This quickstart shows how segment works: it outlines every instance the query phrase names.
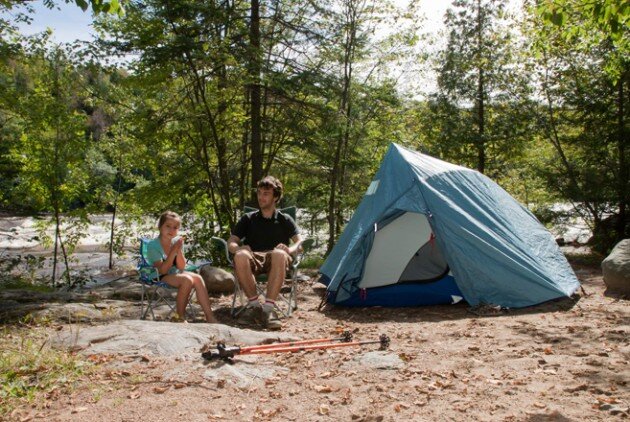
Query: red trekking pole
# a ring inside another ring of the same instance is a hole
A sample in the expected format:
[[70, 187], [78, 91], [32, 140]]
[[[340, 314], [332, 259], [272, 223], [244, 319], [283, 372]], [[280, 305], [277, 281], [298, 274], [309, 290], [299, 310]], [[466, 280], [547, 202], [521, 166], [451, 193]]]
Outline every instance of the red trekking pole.
[[226, 347], [224, 343], [219, 342], [216, 349], [209, 350], [202, 353], [203, 358], [209, 360], [219, 359], [230, 362], [233, 357], [237, 355], [254, 354], [285, 353], [312, 350], [323, 350], [333, 348], [360, 346], [370, 344], [380, 344], [380, 350], [384, 350], [390, 345], [390, 340], [388, 336], [384, 334], [379, 337], [379, 340], [371, 341], [352, 341], [352, 334], [346, 330], [340, 338], [328, 338], [307, 340], [242, 347], [236, 346], [230, 347]]

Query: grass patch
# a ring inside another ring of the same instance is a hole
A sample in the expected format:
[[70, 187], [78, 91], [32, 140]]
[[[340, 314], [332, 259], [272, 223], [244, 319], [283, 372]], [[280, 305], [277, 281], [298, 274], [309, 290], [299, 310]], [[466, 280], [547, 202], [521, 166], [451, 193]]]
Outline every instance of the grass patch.
[[16, 289], [29, 291], [42, 292], [46, 293], [55, 291], [55, 289], [47, 285], [43, 284], [39, 284], [33, 283], [29, 281], [19, 277], [2, 277], [0, 280], [0, 290], [7, 290]]
[[50, 343], [50, 337], [45, 327], [37, 326], [23, 326], [3, 326], [0, 341], [0, 415], [9, 414], [15, 409], [26, 404], [31, 405], [45, 400], [37, 400], [44, 396], [49, 397], [54, 395], [67, 393], [73, 390], [82, 376], [90, 372], [93, 367], [91, 363], [74, 353], [53, 348]]
[[591, 251], [590, 253], [582, 254], [565, 253], [567, 260], [573, 265], [580, 265], [590, 267], [594, 267], [601, 268], [601, 263], [605, 258], [605, 256], [595, 251]]
[[307, 256], [301, 261], [300, 265], [300, 269], [318, 269], [322, 266], [324, 262], [324, 258], [321, 256], [314, 255], [316, 256]]

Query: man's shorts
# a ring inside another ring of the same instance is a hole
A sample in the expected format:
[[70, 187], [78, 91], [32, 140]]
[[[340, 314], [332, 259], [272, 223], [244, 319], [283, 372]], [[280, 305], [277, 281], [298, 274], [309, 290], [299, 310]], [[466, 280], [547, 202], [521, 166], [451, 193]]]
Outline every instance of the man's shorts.
[[[271, 255], [272, 251], [265, 251], [263, 252], [252, 252], [253, 257], [250, 261], [250, 266], [254, 275], [266, 274], [270, 271], [272, 258]], [[289, 271], [290, 266], [292, 262], [293, 258], [289, 255], [286, 262], [286, 271]]]

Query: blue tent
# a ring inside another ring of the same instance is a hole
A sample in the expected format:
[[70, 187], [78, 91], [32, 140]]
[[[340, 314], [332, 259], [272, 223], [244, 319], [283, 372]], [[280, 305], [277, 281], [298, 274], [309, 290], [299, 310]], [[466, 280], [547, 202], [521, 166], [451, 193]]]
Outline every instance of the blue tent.
[[552, 236], [531, 213], [494, 182], [479, 172], [442, 161], [392, 143], [363, 199], [322, 267], [320, 280], [326, 284], [329, 303], [351, 306], [412, 306], [455, 302], [462, 297], [472, 306], [484, 303], [514, 308], [532, 305], [573, 294], [580, 284]]

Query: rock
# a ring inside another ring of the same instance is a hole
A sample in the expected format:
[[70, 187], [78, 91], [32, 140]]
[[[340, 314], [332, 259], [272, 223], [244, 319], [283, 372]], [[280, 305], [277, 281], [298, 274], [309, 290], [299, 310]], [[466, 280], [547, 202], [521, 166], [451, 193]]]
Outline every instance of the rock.
[[279, 341], [289, 341], [298, 340], [293, 335], [282, 333], [270, 333], [230, 327], [222, 324], [189, 324], [135, 320], [119, 320], [106, 325], [86, 326], [65, 326], [53, 339], [53, 343], [57, 345], [82, 350], [84, 354], [112, 353], [150, 357], [155, 356], [178, 356], [187, 355], [201, 358], [200, 348], [208, 343], [215, 344], [220, 341], [230, 345], [244, 345], [261, 344], [270, 340]]
[[356, 355], [354, 365], [358, 362], [361, 368], [371, 368], [385, 370], [397, 370], [403, 367], [404, 363], [398, 355], [387, 351], [373, 351]]
[[235, 360], [247, 364], [235, 365], [227, 365], [223, 362], [216, 362], [210, 363], [209, 368], [203, 375], [204, 378], [217, 383], [217, 388], [224, 388], [227, 381], [239, 388], [251, 388], [254, 383], [257, 385], [264, 385], [264, 381], [276, 377], [286, 377], [289, 372], [287, 368], [280, 367], [275, 365], [266, 364], [262, 365], [256, 365], [256, 360], [249, 357], [236, 357]]
[[220, 268], [209, 266], [202, 266], [200, 270], [200, 274], [204, 280], [209, 293], [223, 293], [228, 294], [234, 292], [234, 275]]
[[630, 296], [630, 239], [624, 239], [615, 246], [609, 256], [604, 259], [601, 264], [603, 273], [604, 282], [610, 291], [621, 294]]

